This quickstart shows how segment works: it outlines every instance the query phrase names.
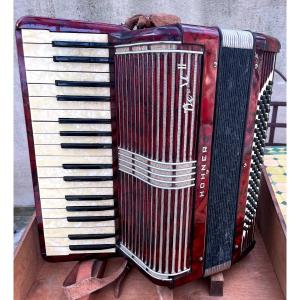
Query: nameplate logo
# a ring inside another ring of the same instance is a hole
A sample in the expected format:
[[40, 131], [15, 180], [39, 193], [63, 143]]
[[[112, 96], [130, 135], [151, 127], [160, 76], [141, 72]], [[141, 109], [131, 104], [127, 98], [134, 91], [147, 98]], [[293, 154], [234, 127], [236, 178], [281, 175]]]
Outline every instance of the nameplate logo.
[[201, 149], [200, 168], [200, 186], [199, 184], [200, 192], [200, 198], [202, 198], [205, 196], [206, 182], [207, 176], [209, 172], [209, 171], [207, 168], [207, 158], [208, 160], [207, 154], [207, 150], [208, 152], [207, 146], [203, 146]]
[[184, 102], [182, 106], [184, 110], [184, 113], [188, 113], [189, 111], [193, 111], [194, 107], [194, 98], [191, 92], [190, 87], [190, 79], [187, 70], [187, 65], [185, 64], [177, 64], [177, 68], [178, 70], [182, 70], [182, 72], [180, 76], [180, 80], [179, 85], [182, 90], [183, 94], [185, 91], [185, 97]]

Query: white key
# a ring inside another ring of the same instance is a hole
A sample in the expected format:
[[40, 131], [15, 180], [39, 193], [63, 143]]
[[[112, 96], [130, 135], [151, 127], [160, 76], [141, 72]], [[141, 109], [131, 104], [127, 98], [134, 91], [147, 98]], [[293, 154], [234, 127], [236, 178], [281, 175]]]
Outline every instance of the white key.
[[110, 227], [92, 228], [86, 228], [80, 227], [82, 228], [54, 228], [50, 229], [48, 228], [44, 228], [44, 236], [47, 237], [66, 237], [70, 234], [107, 234], [111, 233], [111, 234], [115, 233], [115, 227]]
[[63, 148], [62, 149], [60, 145], [35, 145], [35, 153], [36, 155], [57, 156], [100, 156], [98, 157], [107, 156], [112, 156], [112, 150], [110, 149], [69, 149]]
[[66, 194], [67, 195], [113, 195], [113, 188], [81, 188], [61, 189], [50, 189], [40, 188], [40, 197], [43, 198], [64, 198]]
[[94, 228], [95, 231], [100, 230], [102, 230], [102, 227], [114, 227], [115, 225], [115, 221], [113, 220], [98, 222], [99, 221], [87, 222], [68, 222], [66, 218], [60, 219], [48, 219], [44, 218], [43, 221], [44, 229], [50, 228], [48, 229], [65, 228], [67, 229], [72, 228], [76, 229], [85, 228]]
[[50, 43], [53, 41], [68, 41], [91, 42], [100, 42], [107, 43], [108, 39], [108, 35], [107, 34], [103, 34], [81, 33], [75, 33], [55, 32], [51, 32], [47, 30], [27, 29], [22, 29], [22, 37], [23, 43]]
[[27, 83], [42, 83], [55, 84], [55, 80], [81, 81], [90, 81], [105, 82], [109, 82], [110, 80], [110, 73], [91, 73], [69, 72], [58, 72], [36, 71], [27, 71], [26, 74]]
[[32, 109], [56, 109], [60, 110], [65, 109], [80, 110], [84, 109], [99, 110], [110, 110], [110, 102], [106, 102], [78, 101], [57, 101], [56, 97], [29, 97], [30, 107]]
[[109, 168], [105, 169], [65, 169], [61, 167], [37, 167], [38, 177], [40, 178], [49, 177], [53, 177], [74, 176], [113, 176], [113, 170]]
[[[66, 209], [42, 209], [42, 213], [43, 219], [47, 218], [51, 218], [56, 219], [65, 218], [73, 216], [79, 217], [80, 216], [84, 217], [91, 216], [114, 216], [115, 214], [114, 210], [98, 211], [78, 211], [74, 212], [66, 211]], [[68, 223], [72, 223], [74, 222], [70, 222]]]
[[43, 199], [42, 197], [41, 201], [41, 205], [43, 209], [46, 208], [66, 208], [66, 206], [97, 206], [114, 205], [114, 200], [96, 200], [90, 201], [86, 200], [82, 201], [68, 201], [64, 199]]
[[110, 88], [108, 87], [67, 87], [57, 86], [53, 84], [28, 84], [28, 90], [29, 96], [48, 97], [48, 96], [55, 97], [58, 95], [69, 95], [90, 96], [109, 96], [110, 94]]
[[75, 240], [71, 240], [68, 238], [55, 238], [47, 237], [46, 236], [45, 241], [46, 246], [62, 246], [69, 247], [69, 245], [81, 245], [100, 244], [98, 245], [105, 244], [116, 244], [116, 240], [115, 238], [97, 239], [89, 239]]
[[78, 110], [45, 110], [31, 109], [31, 119], [34, 121], [58, 121], [58, 118], [86, 118], [105, 119], [110, 119], [111, 115], [110, 111]]
[[89, 253], [89, 254], [96, 253], [113, 253], [117, 250], [113, 249], [97, 250], [89, 250], [73, 251], [69, 250], [69, 247], [53, 247], [47, 246], [46, 249], [46, 255], [49, 256], [59, 256], [72, 254], [76, 254]]
[[108, 57], [109, 55], [109, 49], [107, 48], [83, 48], [61, 47], [53, 47], [52, 44], [41, 44], [27, 43], [23, 43], [23, 46], [24, 56], [38, 57], [42, 57], [65, 56], [79, 56], [102, 57]]
[[113, 187], [113, 182], [112, 180], [108, 181], [64, 181], [63, 178], [39, 178], [39, 187], [42, 188], [56, 189], [67, 188], [109, 188]]
[[34, 70], [41, 71], [59, 71], [94, 72], [102, 72], [106, 73], [109, 72], [109, 63], [94, 63], [60, 62], [54, 62], [52, 58], [27, 57], [24, 57], [25, 65], [26, 70], [30, 71]]
[[36, 133], [57, 133], [60, 131], [111, 131], [111, 124], [61, 124], [57, 122], [43, 122], [34, 121], [32, 124], [33, 132]]
[[37, 166], [46, 167], [61, 167], [63, 163], [68, 164], [102, 164], [100, 163], [107, 164], [112, 164], [112, 155], [108, 155], [110, 156], [102, 157], [97, 157], [87, 156], [83, 157], [77, 156], [36, 156], [36, 160]]
[[58, 134], [34, 134], [34, 143], [37, 144], [54, 144], [59, 145], [62, 143], [112, 143], [112, 138], [109, 136], [61, 136]]

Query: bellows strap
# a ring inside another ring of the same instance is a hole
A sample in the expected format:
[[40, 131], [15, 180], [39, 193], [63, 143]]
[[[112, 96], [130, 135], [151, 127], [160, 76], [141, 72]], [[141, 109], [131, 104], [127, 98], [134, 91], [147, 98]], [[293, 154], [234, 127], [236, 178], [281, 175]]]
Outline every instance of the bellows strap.
[[132, 30], [136, 27], [136, 29], [140, 29], [152, 27], [156, 27], [174, 24], [179, 23], [181, 23], [181, 19], [177, 16], [173, 15], [160, 13], [161, 14], [155, 14], [147, 16], [147, 15], [138, 14], [131, 17], [127, 19], [124, 25], [128, 27], [131, 31]]
[[78, 299], [83, 300], [88, 300], [90, 294], [98, 290], [103, 288], [113, 282], [117, 280], [126, 270], [128, 266], [127, 260], [124, 261], [118, 270], [117, 270], [109, 276], [105, 277], [102, 277], [104, 273], [106, 262], [93, 259], [94, 260], [90, 260], [77, 263], [65, 280], [63, 284], [64, 291], [66, 295], [68, 300], [74, 300]]

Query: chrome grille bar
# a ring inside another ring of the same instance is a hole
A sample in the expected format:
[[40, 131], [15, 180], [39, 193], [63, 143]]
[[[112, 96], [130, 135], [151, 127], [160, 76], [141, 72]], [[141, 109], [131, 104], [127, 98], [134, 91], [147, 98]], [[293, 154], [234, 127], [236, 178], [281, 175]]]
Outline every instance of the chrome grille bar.
[[120, 63], [125, 74], [126, 85], [120, 89], [124, 89], [119, 109], [123, 110], [120, 115], [120, 123], [125, 128], [120, 128], [120, 133], [118, 157], [120, 176], [126, 178], [122, 195], [125, 202], [122, 208], [126, 216], [124, 221], [126, 230], [125, 237], [121, 237], [120, 247], [125, 254], [135, 261], [153, 277], [169, 279], [171, 276], [189, 271], [190, 265], [188, 258], [189, 252], [191, 209], [196, 171], [195, 148], [196, 126], [197, 122], [196, 111], [199, 104], [196, 100], [199, 95], [198, 86], [200, 66], [201, 51], [196, 51], [194, 46], [183, 49], [184, 46], [170, 43], [156, 43], [152, 45], [142, 44], [118, 47], [118, 54], [116, 64]]

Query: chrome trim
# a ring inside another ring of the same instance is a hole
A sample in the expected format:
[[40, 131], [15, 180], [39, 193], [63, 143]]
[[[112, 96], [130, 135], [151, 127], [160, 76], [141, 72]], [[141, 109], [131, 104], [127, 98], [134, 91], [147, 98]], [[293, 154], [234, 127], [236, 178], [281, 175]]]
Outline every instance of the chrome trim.
[[187, 186], [173, 187], [162, 187], [154, 184], [139, 177], [133, 176], [135, 175], [125, 170], [119, 170], [127, 174], [131, 175], [148, 184], [151, 186], [162, 189], [173, 190], [178, 190], [187, 188], [195, 186], [195, 184], [185, 185]]
[[153, 270], [142, 261], [134, 254], [128, 249], [123, 245], [121, 243], [118, 248], [128, 257], [132, 260], [136, 262], [136, 264], [152, 277], [160, 280], [171, 281], [172, 279], [172, 277], [178, 276], [186, 273], [190, 271], [190, 269], [186, 269], [180, 272], [174, 273], [161, 273]]
[[171, 50], [173, 49], [167, 50], [167, 49], [165, 50], [146, 50], [136, 51], [132, 51], [116, 52], [115, 55], [133, 54], [146, 53], [184, 53], [199, 54], [203, 54], [203, 51], [199, 51], [185, 50]]
[[155, 41], [151, 42], [143, 42], [128, 44], [116, 45], [113, 47], [117, 48], [128, 47], [132, 46], [147, 45], [164, 44], [181, 44], [181, 41]]
[[[195, 181], [195, 178], [185, 179], [187, 180], [170, 181], [157, 179], [153, 177], [146, 175], [146, 174], [136, 170], [135, 168], [139, 166], [134, 165], [134, 167], [129, 167], [125, 165], [119, 163], [119, 168], [122, 172], [121, 168], [125, 168], [132, 171], [134, 173], [136, 173], [142, 175], [142, 176], [147, 178], [153, 181], [155, 181], [168, 184], [173, 184], [184, 183], [192, 181]], [[153, 174], [154, 173], [148, 172], [149, 174]], [[173, 177], [171, 176], [167, 176], [171, 178]], [[133, 176], [136, 174], [132, 174]], [[154, 174], [158, 176], [160, 175]], [[188, 176], [190, 175], [186, 175], [184, 176]], [[140, 177], [134, 176], [138, 178]], [[145, 170], [144, 170], [145, 172], [147, 171]], [[175, 179], [177, 178], [175, 177], [174, 177]]]
[[[149, 57], [151, 58], [151, 99], [152, 103], [151, 108], [151, 142], [150, 140], [151, 152], [150, 157], [153, 158], [153, 151], [154, 131], [154, 117], [153, 119], [154, 113], [154, 104], [153, 106], [154, 100], [154, 95], [153, 91], [154, 87], [154, 71], [153, 73], [154, 65], [154, 55], [149, 53]], [[150, 187], [150, 201], [151, 205], [150, 210], [151, 210], [150, 219], [151, 224], [150, 229], [150, 246], [149, 265], [153, 264], [153, 261], [152, 252], [156, 252], [152, 250], [152, 247], [156, 241], [156, 237], [154, 242], [153, 240], [153, 225], [152, 227], [154, 215], [153, 208], [153, 204], [154, 200], [153, 199], [154, 189], [151, 185]], [[157, 203], [157, 198], [156, 201]]]
[[187, 248], [189, 228], [189, 217], [192, 212], [191, 212], [189, 208], [190, 204], [190, 194], [191, 190], [189, 188], [187, 192], [188, 193], [187, 197], [186, 206], [186, 218], [185, 231], [184, 248], [184, 257], [183, 268], [186, 268], [187, 260]]
[[[196, 160], [192, 161], [179, 162], [164, 162], [157, 160], [151, 159], [139, 154], [123, 148], [119, 147], [118, 148], [119, 151], [123, 151], [127, 154], [133, 155], [137, 157], [139, 157], [143, 159], [157, 164], [168, 165], [179, 165], [192, 164], [196, 164], [197, 161]], [[178, 171], [181, 170], [186, 170], [184, 169], [178, 169]]]
[[[199, 63], [199, 56], [197, 55], [195, 55], [194, 68], [194, 74], [193, 79], [194, 77], [193, 84], [193, 96], [194, 108], [196, 104], [196, 91], [197, 79], [198, 71], [197, 73], [198, 67], [197, 60]], [[195, 109], [193, 109], [192, 114], [191, 128], [190, 135], [190, 149], [189, 158], [187, 159], [191, 160], [192, 159], [193, 147], [194, 145], [192, 144], [196, 142], [194, 141], [194, 137], [195, 115]]]
[[225, 29], [221, 29], [222, 37], [222, 47], [234, 48], [247, 49], [253, 49], [254, 41], [253, 34], [249, 31], [235, 30]]
[[[195, 172], [190, 173], [187, 175], [188, 174], [174, 175], [166, 175], [153, 172], [148, 170], [147, 173], [153, 174], [153, 175], [161, 177], [172, 178], [185, 177], [190, 175], [194, 175], [197, 173]], [[141, 162], [133, 158], [130, 160], [135, 160], [140, 163], [144, 165], [148, 168], [152, 169], [153, 168], [162, 171], [167, 171], [171, 173], [173, 173], [179, 171], [191, 170], [196, 168], [197, 167], [193, 167], [184, 169], [180, 169], [178, 170], [154, 168], [154, 167]], [[121, 158], [119, 158], [119, 161], [126, 162], [124, 163], [130, 164], [130, 162]], [[136, 165], [133, 166], [136, 168], [143, 170], [147, 171], [146, 170], [140, 166]]]

